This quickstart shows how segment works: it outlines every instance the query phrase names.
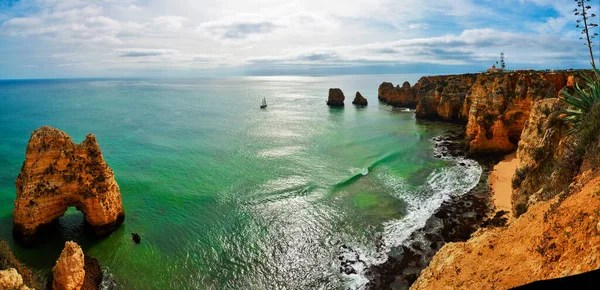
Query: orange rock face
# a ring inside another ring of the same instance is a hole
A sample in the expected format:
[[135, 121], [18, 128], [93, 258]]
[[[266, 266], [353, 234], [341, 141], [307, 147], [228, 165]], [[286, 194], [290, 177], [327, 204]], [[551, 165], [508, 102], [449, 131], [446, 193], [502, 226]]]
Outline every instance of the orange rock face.
[[0, 289], [17, 289], [21, 290], [30, 289], [25, 285], [23, 284], [23, 280], [20, 274], [14, 268], [10, 268], [5, 270], [0, 270]]
[[503, 154], [515, 150], [532, 107], [535, 101], [546, 98], [555, 98], [561, 90], [577, 81], [581, 82], [583, 76], [587, 71], [560, 72], [518, 71], [512, 72], [434, 76], [422, 77], [412, 88], [407, 82], [402, 87], [395, 87], [390, 83], [383, 83], [379, 89], [380, 99], [385, 100], [391, 105], [411, 107], [416, 105], [416, 117], [423, 119], [436, 119], [453, 122], [467, 123], [466, 143], [470, 154]]
[[124, 221], [124, 212], [119, 187], [114, 179], [113, 171], [107, 165], [104, 160], [95, 136], [91, 134], [80, 144], [73, 143], [71, 138], [64, 132], [51, 127], [43, 126], [32, 133], [26, 150], [26, 158], [16, 182], [17, 195], [13, 212], [15, 237], [27, 242], [33, 238], [39, 227], [49, 223], [62, 216], [71, 205], [84, 213], [86, 222], [93, 227], [98, 235], [108, 234]]
[[600, 268], [600, 218], [597, 214], [600, 210], [600, 200], [597, 195], [600, 190], [600, 177], [594, 180], [578, 185], [579, 189], [572, 189], [576, 192], [562, 201], [559, 197], [537, 204], [507, 227], [490, 229], [477, 231], [467, 242], [445, 244], [412, 286], [411, 290], [428, 289], [508, 289], [538, 280], [555, 278], [582, 273]]
[[53, 290], [77, 290], [81, 289], [84, 283], [85, 275], [84, 264], [85, 264], [83, 251], [77, 243], [71, 241], [67, 241], [61, 254], [52, 270], [53, 274], [53, 282], [52, 286]]
[[579, 164], [575, 161], [577, 158], [573, 150], [569, 150], [567, 144], [573, 142], [566, 133], [568, 127], [559, 119], [566, 106], [559, 98], [541, 99], [535, 103], [522, 133], [517, 152], [517, 171], [512, 181], [513, 187], [512, 204], [514, 213], [518, 215], [524, 212], [534, 203], [552, 198], [568, 186], [579, 169]]
[[417, 104], [416, 95], [416, 90], [412, 89], [409, 83], [405, 82], [402, 87], [398, 86], [394, 87], [390, 90], [388, 92], [386, 96], [387, 101], [390, 105], [394, 106], [414, 108]]
[[379, 100], [386, 102], [387, 102], [387, 97], [389, 93], [394, 87], [392, 83], [388, 82], [384, 82], [379, 86], [378, 91], [378, 96]]

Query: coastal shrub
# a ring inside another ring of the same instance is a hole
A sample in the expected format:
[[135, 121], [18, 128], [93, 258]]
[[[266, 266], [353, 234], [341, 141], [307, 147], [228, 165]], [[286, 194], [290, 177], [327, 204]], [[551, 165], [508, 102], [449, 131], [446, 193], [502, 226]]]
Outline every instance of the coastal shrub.
[[553, 111], [548, 117], [548, 126], [549, 128], [553, 128], [557, 126], [561, 121], [560, 117], [561, 113], [561, 111]]
[[587, 123], [583, 124], [582, 120], [590, 113], [595, 105], [600, 102], [600, 69], [594, 69], [595, 75], [593, 76], [584, 76], [586, 83], [584, 87], [581, 87], [576, 83], [575, 94], [572, 94], [564, 91], [562, 100], [573, 107], [563, 111], [567, 116], [563, 119], [572, 126], [567, 133], [572, 134], [579, 132], [586, 127], [582, 125], [589, 125]]

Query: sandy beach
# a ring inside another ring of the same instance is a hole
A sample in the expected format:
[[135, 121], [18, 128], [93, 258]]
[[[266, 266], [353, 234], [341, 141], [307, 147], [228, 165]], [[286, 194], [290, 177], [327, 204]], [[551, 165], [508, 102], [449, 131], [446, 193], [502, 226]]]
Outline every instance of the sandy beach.
[[490, 175], [490, 180], [492, 192], [492, 199], [497, 212], [503, 210], [510, 212], [512, 217], [511, 205], [512, 185], [512, 178], [517, 166], [516, 152], [511, 154], [506, 155], [504, 159], [497, 164]]

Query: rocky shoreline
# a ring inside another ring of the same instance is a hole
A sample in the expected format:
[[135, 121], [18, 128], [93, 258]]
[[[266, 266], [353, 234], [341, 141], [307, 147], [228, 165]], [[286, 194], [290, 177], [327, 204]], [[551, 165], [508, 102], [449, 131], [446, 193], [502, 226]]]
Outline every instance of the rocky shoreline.
[[[496, 223], [486, 219], [492, 210], [491, 205], [489, 182], [489, 175], [494, 165], [499, 161], [498, 157], [474, 158], [482, 166], [483, 171], [477, 185], [466, 194], [452, 197], [443, 203], [427, 221], [424, 227], [413, 232], [407, 240], [400, 246], [392, 249], [388, 255], [387, 261], [381, 264], [372, 266], [366, 270], [366, 276], [369, 280], [366, 289], [389, 289], [390, 285], [397, 289], [408, 289], [414, 281], [418, 278], [420, 271], [426, 268], [435, 253], [445, 244], [451, 242], [464, 241], [483, 224], [490, 225]], [[462, 144], [465, 135], [465, 131], [447, 131], [445, 135], [436, 137], [432, 140], [436, 142], [434, 154], [436, 158], [456, 158], [466, 156]], [[458, 163], [462, 166], [467, 166], [463, 163]]]
[[[366, 271], [369, 282], [366, 289], [408, 289], [415, 282], [429, 279], [418, 277], [424, 272], [440, 272], [440, 263], [452, 263], [452, 256], [446, 260], [439, 258], [437, 252], [471, 240], [471, 236], [478, 228], [503, 226], [507, 224], [507, 211], [500, 211], [488, 218], [493, 209], [489, 182], [490, 170], [500, 161], [498, 157], [516, 150], [523, 168], [547, 160], [540, 152], [562, 152], [554, 149], [561, 139], [557, 137], [546, 138], [550, 131], [555, 137], [565, 132], [556, 116], [560, 102], [558, 98], [562, 90], [572, 90], [574, 84], [579, 83], [591, 71], [567, 71], [557, 72], [518, 71], [508, 72], [424, 77], [411, 87], [406, 81], [401, 87], [384, 82], [379, 88], [379, 100], [393, 106], [416, 108], [416, 118], [466, 124], [465, 135], [452, 132], [448, 136], [435, 138], [437, 159], [449, 155], [460, 156], [464, 154], [477, 161], [484, 169], [478, 185], [465, 195], [453, 197], [440, 206], [422, 229], [417, 230], [399, 247], [390, 251], [389, 258], [385, 263], [373, 266]], [[548, 199], [570, 182], [546, 173], [521, 169], [513, 180], [512, 208], [515, 216], [523, 214], [534, 195], [539, 200]], [[547, 196], [538, 197], [535, 193], [545, 182], [523, 186], [523, 179], [529, 182], [544, 178], [561, 185], [546, 189]], [[437, 268], [431, 269], [432, 259], [437, 259]], [[460, 267], [468, 265], [457, 265], [455, 275], [460, 276]], [[544, 167], [553, 170], [555, 165], [551, 164]], [[472, 279], [472, 275], [465, 275], [465, 279]], [[545, 147], [539, 148], [540, 139]]]

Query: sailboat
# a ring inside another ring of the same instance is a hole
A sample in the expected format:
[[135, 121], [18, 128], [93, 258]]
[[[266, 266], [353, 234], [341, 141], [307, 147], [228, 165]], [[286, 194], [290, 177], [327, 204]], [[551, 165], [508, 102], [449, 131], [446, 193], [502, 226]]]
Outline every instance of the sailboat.
[[262, 99], [262, 103], [260, 107], [262, 109], [263, 109], [267, 107], [266, 98], [264, 98]]

